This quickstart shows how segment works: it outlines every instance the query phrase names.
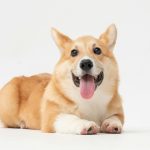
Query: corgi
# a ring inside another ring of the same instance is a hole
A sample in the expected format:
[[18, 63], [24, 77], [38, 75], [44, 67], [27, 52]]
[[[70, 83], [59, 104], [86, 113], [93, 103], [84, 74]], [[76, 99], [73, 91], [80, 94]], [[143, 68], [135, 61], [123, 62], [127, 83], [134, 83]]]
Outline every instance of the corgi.
[[39, 74], [28, 77], [23, 76], [14, 78], [3, 87], [0, 92], [0, 118], [5, 127], [17, 128], [38, 129], [44, 132], [51, 132], [74, 134], [96, 134], [100, 132], [107, 133], [115, 133], [117, 134], [122, 132], [124, 121], [124, 115], [121, 98], [118, 92], [119, 76], [118, 71], [118, 67], [113, 51], [116, 42], [117, 34], [116, 26], [112, 23], [107, 29], [98, 39], [91, 36], [83, 36], [73, 40], [52, 27], [52, 36], [61, 53], [61, 57], [55, 67], [53, 74]]

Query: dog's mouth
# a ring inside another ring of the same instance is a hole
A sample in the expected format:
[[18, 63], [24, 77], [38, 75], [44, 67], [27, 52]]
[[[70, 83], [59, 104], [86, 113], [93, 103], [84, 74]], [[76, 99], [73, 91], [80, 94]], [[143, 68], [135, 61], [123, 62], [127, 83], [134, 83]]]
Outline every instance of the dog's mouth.
[[93, 76], [89, 74], [84, 74], [83, 76], [79, 77], [72, 73], [72, 77], [74, 84], [78, 87], [80, 87], [80, 93], [82, 97], [86, 99], [90, 99], [93, 95], [97, 87], [98, 86], [102, 83], [104, 76], [104, 74], [102, 70], [96, 77]]

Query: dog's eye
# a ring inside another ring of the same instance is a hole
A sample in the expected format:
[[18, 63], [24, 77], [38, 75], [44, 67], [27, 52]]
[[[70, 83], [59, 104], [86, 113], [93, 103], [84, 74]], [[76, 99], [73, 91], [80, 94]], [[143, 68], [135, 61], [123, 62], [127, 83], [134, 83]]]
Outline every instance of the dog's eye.
[[78, 50], [74, 49], [71, 51], [71, 56], [74, 57], [78, 55]]
[[95, 47], [94, 49], [93, 47], [93, 52], [98, 55], [102, 54], [101, 53], [101, 49], [99, 47]]

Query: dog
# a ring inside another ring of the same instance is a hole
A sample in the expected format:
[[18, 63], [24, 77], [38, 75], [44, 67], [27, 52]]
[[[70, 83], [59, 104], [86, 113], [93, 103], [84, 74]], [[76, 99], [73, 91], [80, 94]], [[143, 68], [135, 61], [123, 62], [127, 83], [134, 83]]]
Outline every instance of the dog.
[[44, 132], [51, 132], [74, 134], [81, 134], [85, 135], [90, 134], [96, 134], [100, 132], [107, 133], [121, 133], [124, 122], [124, 115], [121, 98], [118, 92], [119, 76], [118, 71], [118, 67], [113, 51], [116, 42], [117, 34], [116, 26], [112, 23], [107, 29], [98, 39], [91, 36], [83, 36], [73, 40], [60, 32], [54, 28], [52, 28], [52, 36], [61, 53], [61, 57], [55, 67], [53, 74], [39, 74], [28, 77], [23, 76], [14, 78], [3, 87], [0, 92], [0, 117], [5, 127], [16, 128], [38, 129]]

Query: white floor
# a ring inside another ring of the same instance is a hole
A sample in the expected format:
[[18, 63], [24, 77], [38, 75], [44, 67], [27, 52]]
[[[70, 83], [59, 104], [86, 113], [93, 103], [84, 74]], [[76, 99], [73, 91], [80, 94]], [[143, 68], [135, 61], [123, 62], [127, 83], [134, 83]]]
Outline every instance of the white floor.
[[109, 134], [87, 135], [75, 135], [43, 133], [39, 131], [32, 130], [18, 129], [10, 129], [0, 127], [0, 150], [10, 150], [8, 149], [15, 150], [30, 150], [28, 149], [35, 150], [105, 150], [109, 149], [114, 150], [150, 150], [150, 129], [125, 129], [125, 130], [122, 134], [118, 135]]

